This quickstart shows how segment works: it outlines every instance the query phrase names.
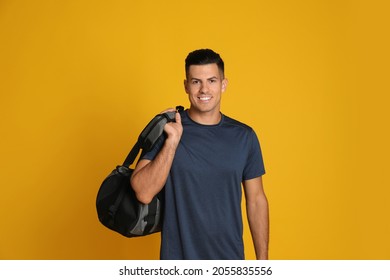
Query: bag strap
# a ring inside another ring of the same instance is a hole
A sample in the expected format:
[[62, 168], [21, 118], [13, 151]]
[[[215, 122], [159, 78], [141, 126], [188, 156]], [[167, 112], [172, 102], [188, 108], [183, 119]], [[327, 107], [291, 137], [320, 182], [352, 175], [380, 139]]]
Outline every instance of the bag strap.
[[[157, 140], [163, 133], [163, 129], [166, 123], [175, 121], [175, 116], [176, 112], [168, 112], [159, 114], [154, 117], [143, 130], [139, 136], [137, 141], [127, 156], [122, 166], [129, 166], [133, 163], [137, 156], [141, 148], [144, 151], [149, 151], [153, 146]], [[184, 107], [180, 106], [175, 107], [178, 113], [184, 110]]]

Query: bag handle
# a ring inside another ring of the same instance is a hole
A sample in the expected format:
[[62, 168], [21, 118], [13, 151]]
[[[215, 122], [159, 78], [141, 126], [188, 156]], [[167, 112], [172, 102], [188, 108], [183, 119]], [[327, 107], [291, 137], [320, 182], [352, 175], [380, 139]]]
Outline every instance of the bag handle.
[[138, 154], [141, 148], [144, 151], [149, 151], [153, 146], [157, 140], [163, 133], [163, 129], [166, 123], [175, 121], [175, 116], [176, 112], [182, 112], [185, 108], [182, 106], [176, 106], [176, 111], [159, 114], [154, 117], [143, 130], [139, 136], [136, 143], [127, 156], [122, 166], [130, 166], [134, 161]]

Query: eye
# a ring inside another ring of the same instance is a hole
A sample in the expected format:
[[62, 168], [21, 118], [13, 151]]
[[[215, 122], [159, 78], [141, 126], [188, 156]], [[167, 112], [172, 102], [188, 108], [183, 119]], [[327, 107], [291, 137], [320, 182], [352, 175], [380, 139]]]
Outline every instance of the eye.
[[218, 81], [216, 79], [212, 79], [208, 81], [211, 83], [214, 83]]
[[192, 80], [191, 83], [195, 85], [200, 83], [199, 82], [198, 80], [197, 80]]

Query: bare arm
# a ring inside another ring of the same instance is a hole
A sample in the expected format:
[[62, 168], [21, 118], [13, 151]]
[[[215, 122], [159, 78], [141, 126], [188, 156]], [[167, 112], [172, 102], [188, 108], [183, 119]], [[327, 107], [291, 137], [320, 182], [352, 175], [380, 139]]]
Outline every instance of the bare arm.
[[[130, 180], [133, 188], [139, 201], [146, 204], [150, 203], [153, 198], [164, 186], [169, 173], [178, 144], [179, 144], [183, 129], [181, 122], [180, 114], [176, 112], [176, 122], [165, 124], [164, 130], [166, 133], [167, 137], [162, 148], [156, 157], [152, 161], [148, 160], [140, 160], [135, 169]], [[167, 110], [172, 112], [173, 110]]]
[[246, 205], [248, 220], [251, 232], [256, 254], [257, 259], [268, 259], [269, 228], [269, 215], [268, 202], [265, 194], [263, 188], [262, 177], [258, 177], [253, 179], [245, 181], [244, 184], [244, 188], [246, 200]]

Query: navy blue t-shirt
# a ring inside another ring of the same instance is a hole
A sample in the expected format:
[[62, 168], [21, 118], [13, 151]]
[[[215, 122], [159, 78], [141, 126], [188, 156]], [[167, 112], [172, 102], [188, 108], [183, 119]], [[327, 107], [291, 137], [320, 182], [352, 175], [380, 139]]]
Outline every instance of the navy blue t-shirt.
[[[243, 230], [241, 206], [242, 191], [241, 182], [251, 179], [264, 175], [265, 171], [259, 142], [255, 133], [249, 126], [223, 115], [219, 125], [202, 125], [190, 120], [187, 111], [181, 113], [183, 128], [183, 134], [175, 155], [173, 162], [165, 187], [165, 208], [160, 255], [161, 259], [192, 259], [216, 260], [231, 259], [244, 259]], [[162, 137], [152, 150], [142, 157], [151, 160], [157, 155], [163, 144], [164, 139]]]

